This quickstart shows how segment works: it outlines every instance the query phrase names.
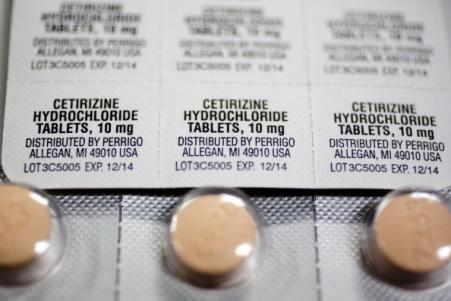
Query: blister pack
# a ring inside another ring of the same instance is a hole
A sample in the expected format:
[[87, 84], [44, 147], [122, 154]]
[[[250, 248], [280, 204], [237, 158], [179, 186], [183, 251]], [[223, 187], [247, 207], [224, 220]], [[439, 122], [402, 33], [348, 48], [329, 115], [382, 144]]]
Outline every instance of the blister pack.
[[286, 0], [195, 0], [189, 1], [105, 0], [0, 0], [0, 98], [4, 110], [0, 194], [0, 301], [75, 301], [184, 300], [297, 301], [367, 300], [400, 301], [449, 301], [451, 297], [451, 134], [449, 123], [451, 104], [451, 0], [389, 0]]

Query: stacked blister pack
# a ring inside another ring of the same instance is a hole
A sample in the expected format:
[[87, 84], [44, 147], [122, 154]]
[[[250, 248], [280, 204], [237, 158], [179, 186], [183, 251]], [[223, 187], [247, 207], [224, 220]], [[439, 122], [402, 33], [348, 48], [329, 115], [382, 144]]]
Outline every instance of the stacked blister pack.
[[451, 131], [449, 120], [451, 101], [451, 1], [292, 0], [282, 3], [273, 0], [117, 1], [61, 1], [3, 0], [0, 4], [0, 88], [5, 105], [0, 194], [0, 300], [66, 301], [85, 300], [107, 301], [150, 300], [246, 300], [451, 301], [451, 189]]

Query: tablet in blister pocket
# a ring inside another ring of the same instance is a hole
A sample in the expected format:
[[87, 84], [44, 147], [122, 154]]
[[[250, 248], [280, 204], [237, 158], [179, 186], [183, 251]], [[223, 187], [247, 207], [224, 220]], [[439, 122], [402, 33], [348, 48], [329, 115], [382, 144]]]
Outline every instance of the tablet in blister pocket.
[[41, 279], [52, 271], [57, 266], [61, 259], [64, 251], [66, 240], [66, 232], [58, 209], [49, 196], [38, 190], [24, 186], [12, 184], [2, 184], [0, 188], [0, 285], [18, 285], [30, 283]]
[[262, 236], [258, 218], [249, 205], [247, 196], [237, 190], [218, 188], [206, 188], [193, 190], [185, 196], [180, 205], [175, 211], [171, 218], [166, 244], [165, 253], [168, 266], [177, 275], [195, 284], [202, 286], [230, 286], [245, 280], [255, 271], [262, 246]]
[[436, 286], [446, 281], [448, 274], [448, 267], [451, 260], [451, 213], [443, 196], [433, 191], [422, 189], [405, 189], [388, 194], [375, 208], [369, 221], [368, 229], [365, 242], [364, 255], [367, 260], [372, 271], [385, 280], [405, 287], [422, 288]]

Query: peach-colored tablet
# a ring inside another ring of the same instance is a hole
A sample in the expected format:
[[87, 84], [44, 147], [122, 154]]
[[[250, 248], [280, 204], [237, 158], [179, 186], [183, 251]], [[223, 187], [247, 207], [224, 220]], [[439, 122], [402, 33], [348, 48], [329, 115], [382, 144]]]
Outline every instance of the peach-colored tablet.
[[23, 187], [10, 184], [0, 185], [0, 267], [16, 267], [28, 263], [47, 250], [52, 226], [51, 218], [47, 200], [40, 195]]
[[189, 274], [200, 277], [225, 278], [239, 271], [250, 257], [254, 254], [258, 238], [257, 224], [242, 199], [230, 194], [207, 194], [197, 196], [183, 204], [177, 211], [172, 220], [170, 227], [170, 243], [178, 264]]
[[378, 206], [371, 226], [370, 253], [373, 265], [383, 276], [408, 285], [412, 284], [428, 286], [439, 284], [446, 278], [446, 269], [451, 259], [451, 215], [443, 200], [438, 194], [422, 191], [411, 191], [403, 193], [395, 193], [388, 197]]

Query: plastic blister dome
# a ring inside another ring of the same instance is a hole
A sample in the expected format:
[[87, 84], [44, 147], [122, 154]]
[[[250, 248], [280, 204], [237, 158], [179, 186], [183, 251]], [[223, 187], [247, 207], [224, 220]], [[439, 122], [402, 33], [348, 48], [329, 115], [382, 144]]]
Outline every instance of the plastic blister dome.
[[61, 260], [64, 250], [66, 239], [66, 235], [60, 212], [49, 196], [33, 188], [12, 184], [2, 184], [0, 188], [0, 284], [7, 285], [18, 285], [33, 282], [42, 278], [53, 270]]
[[423, 189], [408, 189], [393, 192], [385, 197], [383, 201], [378, 204], [371, 219], [367, 234], [367, 247], [365, 252], [371, 267], [381, 278], [400, 285], [419, 288], [435, 286], [444, 282], [448, 275], [448, 265], [451, 259], [451, 214], [444, 198], [436, 192]]
[[179, 207], [175, 211], [170, 222], [166, 246], [166, 258], [170, 269], [180, 276], [198, 285], [205, 286], [226, 286], [235, 284], [248, 278], [256, 268], [259, 255], [261, 252], [262, 238], [259, 220], [255, 213], [249, 206], [247, 197], [239, 191], [228, 189], [213, 188], [194, 190], [186, 195]]

